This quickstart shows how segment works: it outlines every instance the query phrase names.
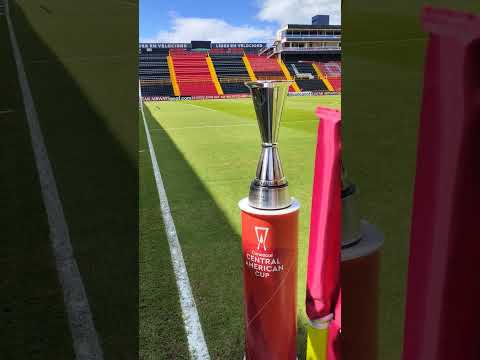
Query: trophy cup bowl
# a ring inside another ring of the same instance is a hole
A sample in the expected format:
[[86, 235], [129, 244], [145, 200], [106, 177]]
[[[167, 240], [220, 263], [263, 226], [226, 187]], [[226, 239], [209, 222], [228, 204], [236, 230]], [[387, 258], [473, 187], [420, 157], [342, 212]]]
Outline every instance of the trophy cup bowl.
[[250, 90], [260, 131], [262, 143], [262, 148], [259, 161], [257, 167], [255, 179], [251, 183], [248, 201], [249, 205], [255, 208], [266, 210], [273, 210], [287, 208], [292, 204], [292, 199], [289, 195], [288, 188], [288, 183], [283, 171], [277, 144], [278, 140], [280, 124], [283, 114], [283, 110], [289, 87], [294, 82], [282, 80], [261, 80], [246, 82], [245, 84]]

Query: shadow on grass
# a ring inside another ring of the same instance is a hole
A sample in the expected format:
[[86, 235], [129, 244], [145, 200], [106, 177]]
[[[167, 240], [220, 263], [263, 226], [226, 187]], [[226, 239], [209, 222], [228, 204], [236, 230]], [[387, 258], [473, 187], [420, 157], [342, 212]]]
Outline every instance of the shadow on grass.
[[5, 18], [0, 17], [0, 79], [0, 164], [0, 221], [1, 227], [0, 280], [0, 352], [2, 359], [42, 359], [46, 358], [65, 359], [73, 358], [73, 354], [66, 316], [63, 304], [62, 294], [57, 278], [53, 256], [50, 245], [48, 224], [41, 196], [38, 178], [20, 91]]
[[[11, 2], [10, 9], [49, 156], [69, 227], [74, 252], [89, 299], [94, 321], [106, 359], [137, 359], [138, 347], [138, 193], [137, 165], [132, 154], [136, 153], [137, 110], [136, 97], [137, 68], [136, 61], [137, 52], [135, 34], [130, 35], [128, 26], [115, 35], [132, 42], [132, 52], [116, 58], [108, 58], [67, 70], [63, 63], [36, 32], [35, 28], [41, 21], [24, 10], [39, 5]], [[2, 338], [2, 356], [7, 354], [7, 358], [72, 359], [71, 339], [66, 323], [58, 287], [52, 284], [55, 273], [48, 235], [45, 212], [39, 199], [40, 191], [36, 174], [32, 169], [33, 159], [23, 119], [17, 119], [22, 122], [22, 138], [9, 150], [19, 156], [18, 162], [28, 169], [17, 174], [13, 165], [8, 182], [12, 184], [19, 180], [24, 188], [8, 198], [16, 216], [7, 235], [12, 238], [8, 245], [11, 256], [6, 259], [8, 267], [14, 262], [20, 271], [8, 273], [7, 299], [23, 306], [6, 319], [11, 322], [12, 335], [2, 324], [2, 331], [8, 332]], [[98, 34], [99, 28], [78, 28], [73, 23], [70, 29], [58, 29], [59, 38], [82, 32], [88, 50], [88, 34]], [[110, 92], [110, 98], [102, 104], [102, 113], [92, 99], [96, 92]], [[49, 278], [49, 285], [44, 287], [44, 282], [32, 283], [28, 278]], [[23, 221], [21, 241], [15, 241], [18, 231], [17, 221]], [[94, 88], [91, 83], [81, 88], [78, 81], [91, 81], [92, 77], [98, 80]], [[55, 6], [52, 6], [52, 21], [60, 21], [62, 14], [55, 16]], [[112, 74], [119, 66], [129, 70]], [[122, 138], [132, 137], [128, 144], [118, 141]], [[24, 212], [33, 218], [32, 222], [23, 218]], [[61, 319], [53, 324], [53, 320], [44, 322], [49, 317]], [[122, 134], [115, 134], [115, 127], [121, 127]], [[120, 29], [111, 28], [98, 36]], [[35, 253], [42, 255], [31, 260]]]

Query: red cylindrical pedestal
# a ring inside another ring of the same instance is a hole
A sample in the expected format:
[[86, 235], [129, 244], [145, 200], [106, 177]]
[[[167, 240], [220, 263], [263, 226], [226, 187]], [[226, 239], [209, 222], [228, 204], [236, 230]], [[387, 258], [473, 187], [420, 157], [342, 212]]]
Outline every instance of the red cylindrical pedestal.
[[259, 210], [248, 205], [248, 198], [240, 201], [239, 206], [242, 211], [242, 241], [244, 285], [245, 345], [245, 354], [246, 360], [296, 360], [296, 309], [297, 260], [298, 224], [299, 204], [295, 201], [289, 208], [278, 210]]

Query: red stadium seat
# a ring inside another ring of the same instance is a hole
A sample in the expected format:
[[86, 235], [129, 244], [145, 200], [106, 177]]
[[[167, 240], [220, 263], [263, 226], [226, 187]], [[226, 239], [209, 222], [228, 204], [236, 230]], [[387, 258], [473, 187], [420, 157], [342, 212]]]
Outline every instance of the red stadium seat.
[[209, 69], [206, 60], [206, 52], [196, 52], [186, 51], [182, 49], [172, 49], [170, 51], [180, 92], [182, 96], [213, 96], [218, 95], [217, 91], [211, 77]]
[[325, 63], [317, 63], [317, 64], [320, 68], [320, 69], [325, 75], [326, 76], [333, 87], [335, 91], [341, 91], [341, 63], [339, 62], [329, 62]]

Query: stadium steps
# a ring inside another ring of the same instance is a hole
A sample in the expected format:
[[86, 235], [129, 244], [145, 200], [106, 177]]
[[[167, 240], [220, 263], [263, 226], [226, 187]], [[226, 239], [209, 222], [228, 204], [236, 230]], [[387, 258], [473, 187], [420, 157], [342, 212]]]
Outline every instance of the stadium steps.
[[249, 92], [248, 88], [244, 84], [245, 82], [251, 80], [241, 54], [214, 54], [210, 51], [210, 56], [223, 91], [226, 94], [240, 94]]
[[334, 89], [333, 87], [326, 76], [323, 74], [319, 67], [316, 63], [312, 63], [313, 68], [314, 68], [319, 79], [323, 81], [329, 92], [330, 91], [334, 91]]
[[341, 85], [342, 81], [341, 82], [341, 77], [339, 78], [330, 78], [328, 79], [334, 89], [334, 91], [340, 92], [342, 87]]
[[324, 63], [320, 63], [316, 64], [319, 68], [322, 73], [326, 75], [325, 76], [333, 87], [334, 91], [341, 91], [341, 62], [332, 61], [330, 62]]
[[[273, 58], [268, 58], [267, 56], [251, 55], [245, 55], [255, 75], [256, 79], [261, 80], [287, 80], [286, 76], [282, 70], [281, 66], [277, 60]], [[294, 87], [290, 85], [289, 91], [294, 92], [296, 91]]]
[[341, 75], [341, 63], [336, 61], [332, 61], [324, 63], [319, 63], [317, 64], [325, 75], [329, 77], [340, 77]]
[[224, 95], [224, 93], [218, 79], [215, 68], [213, 64], [212, 60], [210, 56], [207, 56], [206, 59], [207, 63], [210, 73], [211, 77], [217, 91], [218, 95]]
[[274, 59], [264, 56], [246, 55], [247, 58], [254, 73], [256, 78], [260, 80], [286, 80], [278, 62]]
[[286, 79], [294, 81], [291, 87], [292, 88], [294, 92], [299, 92], [301, 91], [298, 85], [292, 77], [288, 69], [280, 58], [278, 58], [277, 61]]
[[167, 61], [168, 51], [163, 49], [159, 50], [156, 49], [152, 52], [141, 51], [139, 58], [139, 78], [142, 94], [144, 96], [149, 97], [170, 96], [174, 96], [174, 90], [173, 88]]
[[245, 54], [242, 58], [242, 59], [244, 63], [251, 81], [256, 81], [257, 79], [250, 62], [247, 56]]
[[177, 79], [174, 65], [172, 57], [169, 55], [167, 58], [168, 67], [171, 81], [172, 81], [172, 85], [175, 97], [176, 96], [180, 96], [181, 94]]
[[205, 52], [193, 52], [182, 50], [171, 50], [170, 55], [174, 71], [180, 92], [182, 96], [216, 96], [218, 93], [213, 82], [207, 62]]
[[298, 85], [302, 90], [303, 91], [326, 91], [328, 90], [322, 80], [315, 79], [313, 80], [296, 80]]
[[[294, 74], [296, 78], [296, 82], [302, 91], [328, 91], [328, 90], [323, 81], [316, 78], [315, 70], [312, 65], [312, 63], [306, 62], [287, 62], [286, 67]], [[301, 74], [312, 77], [311, 79], [301, 78], [297, 77]]]

